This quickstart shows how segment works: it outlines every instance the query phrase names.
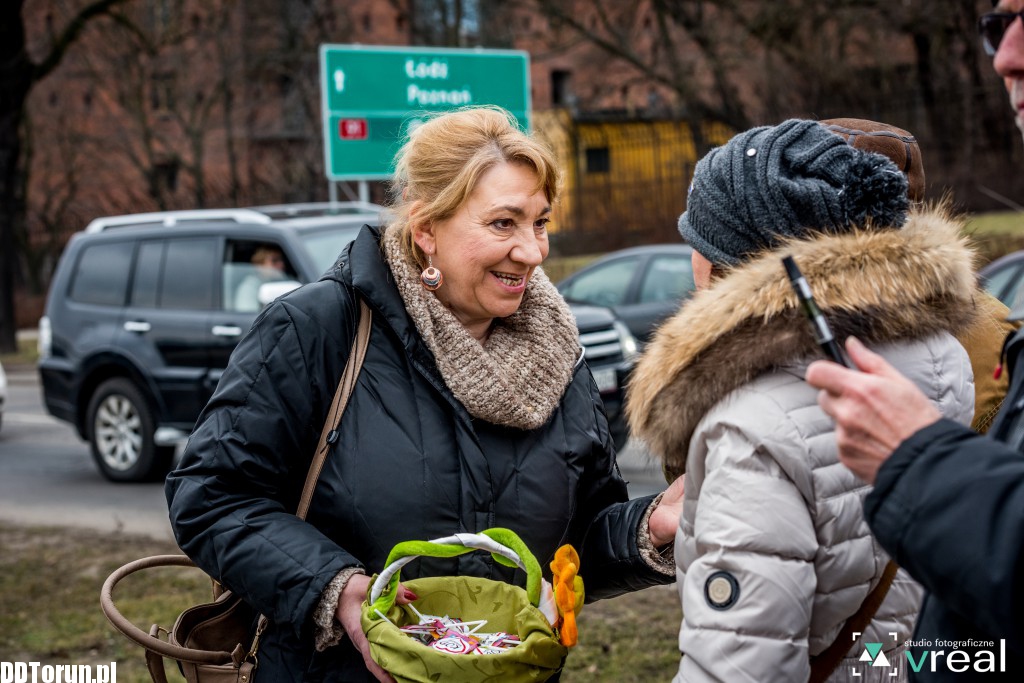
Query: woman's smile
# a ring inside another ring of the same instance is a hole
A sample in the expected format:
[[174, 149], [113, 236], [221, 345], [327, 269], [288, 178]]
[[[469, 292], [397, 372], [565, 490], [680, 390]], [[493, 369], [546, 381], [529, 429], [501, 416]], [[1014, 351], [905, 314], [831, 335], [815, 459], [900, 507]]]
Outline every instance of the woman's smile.
[[526, 275], [518, 275], [494, 271], [490, 272], [506, 290], [512, 293], [521, 293], [525, 290], [526, 282]]

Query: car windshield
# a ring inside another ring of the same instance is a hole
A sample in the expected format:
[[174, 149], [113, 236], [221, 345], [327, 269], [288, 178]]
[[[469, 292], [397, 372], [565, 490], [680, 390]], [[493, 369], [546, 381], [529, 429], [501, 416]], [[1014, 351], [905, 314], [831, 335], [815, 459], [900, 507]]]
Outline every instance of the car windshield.
[[303, 231], [299, 233], [299, 237], [316, 268], [316, 273], [323, 273], [333, 266], [344, 247], [355, 238], [361, 228], [361, 224], [348, 224], [340, 226], [335, 226], [314, 231]]

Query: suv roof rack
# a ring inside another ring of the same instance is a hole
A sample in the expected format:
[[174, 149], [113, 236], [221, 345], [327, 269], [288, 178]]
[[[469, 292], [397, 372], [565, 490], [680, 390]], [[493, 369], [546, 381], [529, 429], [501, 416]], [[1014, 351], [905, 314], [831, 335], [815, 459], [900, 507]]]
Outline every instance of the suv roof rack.
[[130, 214], [97, 218], [90, 222], [85, 229], [85, 233], [95, 233], [115, 228], [146, 226], [157, 227], [172, 227], [182, 223], [207, 222], [226, 223], [224, 222], [268, 224], [272, 221], [265, 213], [250, 209], [201, 209]]
[[385, 208], [381, 205], [368, 202], [350, 201], [342, 202], [319, 202], [267, 205], [250, 207], [251, 210], [259, 212], [273, 219], [343, 215], [352, 215], [370, 213], [377, 214]]

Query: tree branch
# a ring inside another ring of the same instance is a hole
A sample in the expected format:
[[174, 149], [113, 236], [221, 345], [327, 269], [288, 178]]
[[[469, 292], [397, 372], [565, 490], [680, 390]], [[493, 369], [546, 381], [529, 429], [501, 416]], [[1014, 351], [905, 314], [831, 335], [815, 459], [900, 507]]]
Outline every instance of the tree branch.
[[59, 65], [65, 53], [92, 19], [108, 13], [111, 8], [126, 1], [124, 0], [98, 0], [82, 8], [70, 21], [64, 30], [51, 47], [50, 51], [44, 59], [33, 67], [31, 82], [37, 82], [43, 79]]

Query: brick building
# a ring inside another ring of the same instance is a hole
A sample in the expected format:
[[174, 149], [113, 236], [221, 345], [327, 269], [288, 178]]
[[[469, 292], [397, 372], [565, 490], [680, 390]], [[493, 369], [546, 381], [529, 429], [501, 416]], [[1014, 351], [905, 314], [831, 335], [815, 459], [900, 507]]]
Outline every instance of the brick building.
[[[66, 236], [97, 215], [169, 208], [325, 200], [317, 47], [323, 43], [458, 45], [523, 49], [531, 54], [531, 94], [537, 128], [556, 146], [572, 186], [559, 219], [567, 228], [612, 231], [625, 219], [636, 222], [619, 240], [655, 239], [666, 218], [681, 211], [689, 170], [696, 159], [728, 130], [796, 115], [814, 117], [849, 115], [886, 120], [914, 131], [921, 138], [934, 188], [957, 187], [958, 197], [970, 197], [976, 173], [965, 161], [994, 158], [989, 150], [1016, 150], [998, 83], [974, 51], [970, 10], [957, 20], [965, 24], [922, 35], [923, 19], [940, 13], [933, 2], [894, 3], [885, 22], [852, 13], [884, 10], [834, 10], [821, 2], [753, 3], [740, 13], [716, 15], [716, 3], [496, 0], [127, 0], [120, 8], [124, 21], [95, 20], [56, 71], [33, 91], [28, 110], [30, 231], [34, 238], [25, 269], [31, 287], [41, 289], [53, 258]], [[30, 49], [41, 54], [78, 0], [27, 0], [25, 10]], [[765, 23], [797, 4], [814, 14], [800, 23], [775, 18], [780, 34], [757, 35], [757, 25], [741, 31], [735, 23], [747, 15]], [[995, 194], [1011, 195], [1016, 191], [1001, 157], [983, 182]], [[929, 62], [930, 75], [922, 73], [922, 51], [935, 36], [950, 36], [927, 54], [950, 54], [949, 63]], [[955, 128], [976, 117], [990, 148]], [[708, 6], [697, 22], [687, 12], [698, 5]], [[871, 98], [864, 97], [859, 83], [872, 83]], [[708, 124], [726, 125], [706, 136]], [[963, 80], [972, 90], [948, 86]], [[372, 198], [384, 198], [379, 183]]]

